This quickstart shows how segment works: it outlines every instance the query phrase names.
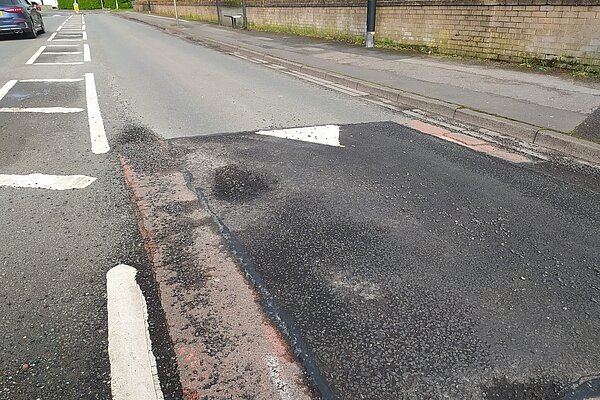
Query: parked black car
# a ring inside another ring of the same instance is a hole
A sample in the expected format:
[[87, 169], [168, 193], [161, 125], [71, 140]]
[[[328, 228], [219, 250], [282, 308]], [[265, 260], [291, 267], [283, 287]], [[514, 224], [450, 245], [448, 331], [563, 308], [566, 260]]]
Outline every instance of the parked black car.
[[41, 8], [37, 3], [26, 0], [0, 0], [0, 34], [23, 34], [27, 37], [32, 38], [36, 38], [38, 33], [45, 33], [45, 28], [41, 13]]

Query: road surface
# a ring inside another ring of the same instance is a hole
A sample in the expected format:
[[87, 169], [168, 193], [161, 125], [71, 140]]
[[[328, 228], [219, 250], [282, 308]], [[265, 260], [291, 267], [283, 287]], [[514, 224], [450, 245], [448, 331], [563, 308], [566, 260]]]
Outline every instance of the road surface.
[[118, 339], [120, 328], [111, 325], [114, 300], [107, 273], [120, 263], [133, 267], [147, 307], [149, 340], [142, 339], [158, 365], [147, 382], [153, 394], [167, 398], [311, 398], [370, 399], [575, 399], [600, 395], [599, 307], [600, 295], [600, 172], [595, 167], [493, 145], [417, 113], [406, 113], [370, 96], [182, 40], [152, 27], [102, 12], [76, 16], [56, 11], [45, 14], [48, 33], [35, 40], [1, 40], [0, 51], [13, 56], [0, 64], [0, 203], [4, 211], [0, 231], [1, 252], [0, 399], [118, 398], [120, 380]]

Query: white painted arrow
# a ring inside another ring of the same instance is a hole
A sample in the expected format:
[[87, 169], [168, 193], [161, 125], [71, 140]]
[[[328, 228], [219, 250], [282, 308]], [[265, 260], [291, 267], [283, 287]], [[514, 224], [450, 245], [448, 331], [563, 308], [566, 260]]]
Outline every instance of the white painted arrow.
[[318, 126], [299, 128], [294, 128], [277, 130], [261, 131], [256, 132], [255, 134], [295, 140], [340, 147], [344, 147], [340, 144], [339, 137], [340, 127], [337, 125], [325, 125], [323, 126]]

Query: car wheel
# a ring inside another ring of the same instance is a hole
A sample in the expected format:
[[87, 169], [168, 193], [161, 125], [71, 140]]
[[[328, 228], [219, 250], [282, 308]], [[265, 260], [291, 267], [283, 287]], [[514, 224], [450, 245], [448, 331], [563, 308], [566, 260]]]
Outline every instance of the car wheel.
[[39, 33], [46, 33], [44, 22], [42, 20], [40, 31], [39, 29]]
[[27, 38], [33, 39], [37, 37], [37, 33], [33, 20], [30, 20], [31, 24], [32, 28], [31, 27], [31, 32], [29, 32], [25, 34]]

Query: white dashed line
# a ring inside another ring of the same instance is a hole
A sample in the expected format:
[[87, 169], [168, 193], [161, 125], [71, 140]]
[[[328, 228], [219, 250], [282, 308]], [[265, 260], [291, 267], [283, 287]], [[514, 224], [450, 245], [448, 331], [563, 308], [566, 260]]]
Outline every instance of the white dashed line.
[[45, 55], [74, 55], [81, 54], [84, 52], [76, 51], [74, 52], [44, 52]]
[[84, 44], [84, 62], [91, 62], [91, 55], [90, 48], [88, 44]]
[[325, 125], [323, 126], [319, 126], [300, 128], [283, 129], [279, 130], [261, 131], [256, 132], [256, 134], [261, 135], [287, 139], [303, 141], [312, 143], [328, 145], [332, 146], [343, 147], [340, 143], [339, 136], [340, 127], [336, 125]]
[[19, 80], [10, 80], [1, 88], [0, 89], [0, 100], [13, 88], [18, 81]]
[[144, 296], [136, 282], [137, 269], [127, 265], [121, 264], [108, 271], [107, 276], [108, 343], [108, 347], [110, 366], [112, 400], [164, 400], [157, 374], [156, 363], [148, 330], [147, 309]]
[[49, 42], [54, 41], [52, 40], [56, 37], [57, 33], [58, 32], [54, 32], [47, 40]]
[[107, 139], [98, 101], [94, 76], [94, 73], [85, 73], [86, 91], [86, 97], [90, 132], [91, 142], [92, 153], [99, 154], [107, 153], [110, 148]]
[[30, 65], [34, 63], [37, 58], [43, 53], [46, 48], [46, 46], [41, 46], [36, 52], [26, 63], [26, 65]]
[[87, 41], [88, 39], [87, 34], [88, 33], [84, 31], [82, 34], [82, 39], [83, 41]]
[[82, 189], [88, 186], [96, 180], [97, 178], [83, 175], [50, 175], [34, 173], [36, 174], [22, 175], [12, 175], [0, 174], [0, 186], [4, 186], [16, 188], [33, 188], [55, 190]]
[[51, 107], [41, 107], [37, 108], [0, 108], [0, 112], [5, 113], [44, 113], [48, 114], [55, 113], [61, 114], [72, 113], [76, 113], [84, 111], [84, 109], [80, 108]]
[[74, 82], [78, 82], [83, 81], [83, 78], [76, 78], [72, 79], [27, 79], [19, 80], [19, 82], [45, 82], [53, 83]]
[[81, 62], [54, 62], [52, 63], [36, 63], [32, 65], [81, 65], [85, 63]]

